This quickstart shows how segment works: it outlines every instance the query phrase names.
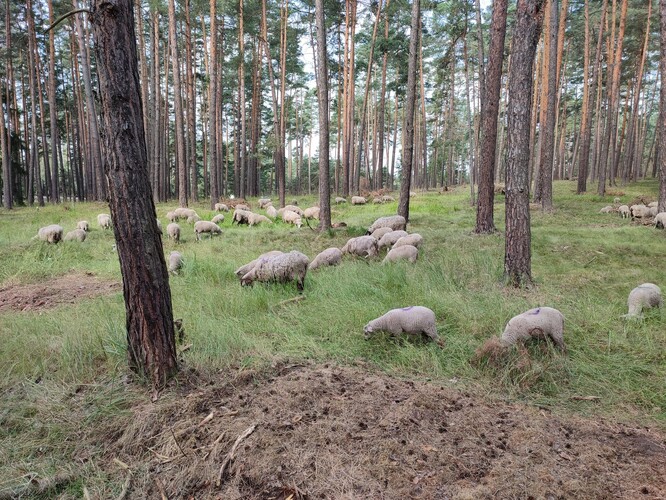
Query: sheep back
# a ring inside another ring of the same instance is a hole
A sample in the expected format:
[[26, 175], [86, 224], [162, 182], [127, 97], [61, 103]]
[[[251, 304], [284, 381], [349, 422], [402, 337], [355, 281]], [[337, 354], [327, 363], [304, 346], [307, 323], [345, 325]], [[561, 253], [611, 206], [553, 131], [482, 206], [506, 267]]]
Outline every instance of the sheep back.
[[645, 309], [655, 307], [662, 307], [663, 301], [660, 288], [656, 284], [650, 283], [644, 283], [633, 289], [630, 293], [628, 299], [628, 313], [625, 317], [636, 317], [641, 315], [644, 308]]
[[327, 266], [334, 266], [340, 264], [342, 255], [342, 252], [337, 247], [332, 247], [325, 250], [320, 253], [313, 259], [308, 268], [309, 271], [312, 271], [320, 267]]
[[363, 205], [367, 203], [367, 201], [365, 197], [359, 196], [352, 196], [351, 200], [351, 204], [354, 205]]
[[381, 217], [375, 221], [373, 223], [369, 228], [367, 234], [371, 234], [373, 232], [377, 229], [384, 227], [388, 227], [395, 231], [396, 230], [405, 230], [406, 226], [406, 221], [404, 217], [400, 215]]
[[73, 241], [84, 242], [86, 238], [86, 231], [80, 228], [76, 229], [68, 232], [64, 237], [64, 241]]
[[315, 206], [304, 209], [304, 214], [303, 214], [305, 218], [310, 219], [317, 219], [317, 221], [320, 217], [320, 207]]
[[378, 249], [380, 250], [385, 247], [392, 247], [395, 242], [399, 239], [403, 237], [408, 235], [407, 231], [400, 230], [396, 231], [393, 231], [386, 234], [381, 238], [378, 244]]
[[415, 246], [409, 245], [404, 245], [399, 247], [395, 247], [388, 252], [382, 263], [385, 264], [393, 262], [400, 260], [407, 260], [411, 263], [416, 262], [418, 255], [418, 250]]
[[435, 315], [433, 311], [428, 308], [421, 306], [412, 306], [403, 308], [391, 310], [366, 324], [364, 328], [365, 339], [371, 338], [372, 334], [378, 331], [385, 331], [395, 336], [405, 333], [413, 335], [425, 334], [434, 341], [439, 342], [439, 337], [437, 333]]
[[208, 233], [212, 236], [214, 234], [221, 234], [222, 230], [218, 225], [210, 221], [197, 221], [194, 226], [194, 230], [197, 240], [199, 240], [202, 233]]
[[509, 346], [514, 344], [519, 341], [523, 341], [533, 338], [541, 338], [550, 337], [558, 348], [564, 351], [566, 350], [563, 337], [564, 317], [561, 312], [556, 309], [549, 307], [539, 307], [527, 311], [512, 318], [507, 324], [504, 331], [501, 336], [500, 343], [505, 346]]
[[56, 224], [53, 224], [40, 228], [38, 232], [38, 238], [42, 241], [52, 244], [56, 244], [62, 240], [64, 230], [61, 226]]
[[248, 263], [242, 266], [235, 271], [235, 275], [240, 279], [251, 270], [255, 267], [255, 266], [260, 260], [283, 254], [283, 252], [279, 251], [270, 251], [260, 255], [260, 256]]
[[417, 233], [412, 233], [414, 234], [409, 234], [400, 238], [394, 243], [392, 248], [395, 249], [400, 247], [404, 245], [410, 245], [418, 248], [422, 244], [423, 240], [422, 236]]
[[375, 230], [370, 235], [379, 241], [380, 241], [383, 236], [388, 233], [394, 230], [389, 227], [382, 227]]
[[296, 281], [298, 291], [303, 291], [305, 277], [307, 273], [307, 269], [310, 262], [307, 256], [297, 251], [291, 251], [289, 253], [278, 255], [260, 260], [250, 271], [241, 278], [241, 285], [251, 285], [254, 281], [265, 282], [275, 282], [286, 283], [292, 281]]
[[373, 257], [378, 255], [378, 243], [376, 239], [371, 236], [366, 235], [349, 239], [342, 249], [342, 253], [346, 253], [363, 257]]

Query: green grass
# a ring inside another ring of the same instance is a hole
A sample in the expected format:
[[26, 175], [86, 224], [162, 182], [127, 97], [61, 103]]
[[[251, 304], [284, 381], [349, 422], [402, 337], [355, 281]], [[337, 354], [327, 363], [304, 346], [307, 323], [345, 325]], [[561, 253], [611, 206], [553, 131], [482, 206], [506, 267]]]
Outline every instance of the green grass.
[[[243, 289], [233, 273], [236, 268], [268, 250], [300, 250], [312, 258], [328, 246], [342, 247], [347, 238], [361, 233], [377, 216], [394, 214], [398, 205], [333, 206], [333, 221], [345, 221], [349, 228], [326, 235], [277, 223], [266, 227], [231, 227], [228, 216], [221, 237], [195, 242], [192, 227], [182, 222], [183, 244], [164, 240], [165, 253], [177, 248], [186, 261], [182, 274], [170, 278], [175, 318], [182, 318], [191, 349], [185, 354], [187, 367], [205, 371], [268, 364], [277, 357], [346, 363], [368, 363], [393, 374], [431, 379], [441, 384], [451, 383], [497, 397], [547, 406], [557, 411], [606, 416], [619, 420], [649, 422], [666, 429], [666, 313], [651, 311], [642, 321], [623, 321], [629, 290], [645, 281], [654, 282], [666, 289], [666, 268], [663, 264], [666, 232], [632, 224], [618, 216], [597, 213], [615, 196], [576, 195], [574, 182], [555, 182], [555, 212], [531, 211], [534, 290], [515, 290], [502, 287], [504, 235], [474, 236], [475, 211], [470, 205], [467, 187], [444, 193], [421, 193], [412, 199], [410, 231], [421, 233], [425, 241], [418, 263], [389, 266], [346, 258], [340, 266], [311, 273], [306, 280], [304, 301], [280, 304], [297, 294], [294, 285], [260, 285]], [[45, 311], [0, 313], [0, 394], [10, 410], [0, 410], [0, 450], [0, 463], [24, 462], [27, 469], [39, 463], [44, 471], [66, 453], [54, 444], [74, 440], [81, 421], [94, 426], [123, 413], [137, 393], [125, 391], [121, 381], [127, 372], [124, 305], [121, 292]], [[76, 271], [91, 272], [106, 279], [121, 281], [112, 232], [97, 229], [96, 214], [109, 211], [104, 205], [83, 203], [0, 211], [0, 288], [48, 279]], [[533, 362], [526, 369], [514, 353], [502, 368], [469, 364], [476, 350], [490, 337], [499, 335], [510, 317], [541, 304], [563, 311], [568, 357], [537, 346], [527, 346]], [[393, 341], [380, 334], [365, 342], [362, 330], [366, 322], [393, 308], [417, 304], [434, 309], [446, 349], [421, 341]], [[81, 218], [90, 221], [92, 229], [85, 243], [62, 243], [53, 247], [32, 239], [40, 226], [57, 222], [70, 231]], [[655, 199], [658, 186], [653, 180], [624, 187], [623, 204], [640, 195]], [[90, 384], [95, 388], [83, 403], [67, 396], [75, 387]], [[500, 196], [494, 213], [497, 227], [504, 230], [504, 207]], [[166, 228], [165, 213], [177, 203], [158, 205], [158, 216]], [[195, 206], [202, 218], [210, 219], [213, 213], [203, 203]], [[80, 416], [75, 425], [57, 417], [70, 411]], [[596, 402], [572, 400], [572, 396], [599, 396]], [[309, 206], [316, 198], [299, 197], [301, 207]], [[33, 421], [44, 422], [45, 429], [32, 428]], [[82, 486], [73, 485], [73, 496]]]

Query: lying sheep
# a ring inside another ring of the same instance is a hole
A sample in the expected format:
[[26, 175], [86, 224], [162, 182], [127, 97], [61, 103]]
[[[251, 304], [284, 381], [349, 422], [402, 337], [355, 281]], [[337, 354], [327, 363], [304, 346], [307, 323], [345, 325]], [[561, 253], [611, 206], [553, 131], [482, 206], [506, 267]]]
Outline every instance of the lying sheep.
[[110, 215], [106, 214], [99, 214], [97, 217], [98, 224], [101, 228], [106, 230], [111, 228], [111, 219]]
[[400, 215], [395, 215], [393, 216], [381, 217], [374, 222], [368, 229], [367, 234], [370, 234], [377, 229], [384, 227], [388, 227], [395, 231], [398, 230], [405, 230], [406, 226], [406, 221], [404, 217]]
[[201, 221], [201, 218], [196, 214], [195, 214], [188, 217], [187, 218], [187, 223], [190, 224], [194, 224], [197, 222]]
[[367, 203], [367, 201], [365, 197], [359, 196], [352, 196], [351, 200], [351, 204], [354, 205], [363, 205]]
[[631, 215], [631, 213], [628, 205], [621, 205], [618, 209], [619, 215], [623, 218], [629, 218]]
[[86, 234], [85, 230], [78, 228], [76, 230], [70, 231], [65, 235], [64, 240], [65, 241], [73, 241], [84, 242], [86, 238]]
[[240, 279], [246, 274], [254, 268], [257, 263], [264, 259], [285, 253], [281, 251], [270, 251], [260, 255], [260, 256], [248, 263], [242, 266], [235, 271], [235, 275]]
[[615, 209], [611, 206], [606, 206], [602, 208], [599, 213], [612, 213], [614, 210]]
[[248, 222], [249, 226], [252, 226], [257, 225], [261, 223], [267, 223], [272, 224], [273, 222], [267, 217], [263, 215], [251, 212], [248, 216]]
[[426, 334], [430, 339], [442, 345], [437, 332], [434, 312], [428, 308], [421, 306], [412, 306], [403, 308], [391, 310], [366, 324], [364, 328], [365, 340], [369, 339], [376, 331], [385, 331], [389, 333], [394, 337], [398, 337], [402, 333], [406, 333], [412, 335]]
[[349, 239], [343, 247], [341, 251], [343, 253], [365, 257], [374, 257], [378, 255], [378, 243], [376, 239], [371, 236], [361, 236], [359, 237]]
[[423, 241], [423, 238], [418, 233], [414, 233], [406, 236], [401, 237], [394, 243], [392, 248], [395, 249], [400, 247], [404, 245], [409, 245], [419, 248]]
[[198, 216], [195, 210], [189, 208], [183, 207], [179, 207], [173, 211], [174, 215], [179, 219], [187, 219], [194, 216]]
[[212, 234], [221, 234], [222, 232], [221, 228], [216, 224], [212, 222], [208, 221], [197, 221], [194, 226], [194, 230], [197, 242], [198, 240], [199, 242], [201, 233], [208, 233], [212, 239]]
[[382, 263], [383, 264], [391, 263], [400, 260], [407, 260], [411, 263], [416, 262], [418, 255], [418, 250], [415, 246], [409, 245], [404, 245], [399, 247], [395, 247], [388, 252]]
[[56, 224], [52, 224], [39, 229], [37, 237], [42, 241], [52, 244], [56, 244], [62, 240], [64, 230], [61, 226]]
[[304, 209], [304, 213], [303, 216], [307, 219], [315, 219], [319, 220], [320, 216], [320, 207], [315, 206]]
[[268, 198], [260, 198], [258, 201], [259, 208], [263, 209], [270, 205], [272, 202], [272, 200]]
[[543, 338], [550, 337], [558, 348], [564, 352], [566, 352], [563, 336], [564, 321], [564, 317], [561, 312], [556, 309], [549, 307], [539, 307], [527, 311], [512, 318], [507, 324], [505, 329], [500, 338], [500, 344], [505, 347], [512, 345], [519, 341], [523, 341], [533, 338]]
[[252, 285], [255, 281], [264, 282], [275, 282], [286, 283], [291, 281], [295, 281], [299, 291], [303, 291], [304, 287], [304, 282], [310, 260], [303, 253], [296, 251], [292, 251], [288, 253], [262, 259], [247, 273], [241, 279], [242, 286]]
[[336, 197], [335, 199], [335, 203], [338, 204], [347, 203], [347, 202], [346, 198], [340, 197]]
[[379, 241], [386, 234], [394, 230], [389, 227], [382, 227], [373, 231], [371, 235], [373, 237]]
[[278, 211], [274, 206], [270, 205], [266, 208], [266, 210], [267, 216], [272, 219], [276, 219], [278, 216]]
[[392, 247], [395, 242], [399, 239], [409, 234], [405, 231], [399, 230], [397, 231], [392, 231], [384, 235], [379, 241], [378, 246], [378, 250], [381, 250], [386, 247], [388, 248]]
[[229, 212], [229, 208], [226, 204], [222, 203], [216, 203], [214, 206], [215, 211], [220, 212]]
[[623, 316], [627, 318], [638, 317], [642, 315], [643, 309], [657, 307], [661, 308], [663, 305], [663, 300], [660, 289], [657, 285], [650, 283], [644, 283], [633, 289], [630, 293], [628, 299], [628, 314]]
[[211, 222], [218, 224], [223, 222], [225, 218], [223, 214], [218, 214], [211, 219]]
[[233, 213], [231, 225], [235, 223], [238, 225], [245, 224], [249, 224], [249, 217], [252, 212], [248, 211], [248, 210], [236, 208]]
[[284, 222], [296, 225], [300, 229], [302, 225], [302, 221], [301, 216], [297, 213], [290, 210], [285, 210], [282, 214], [282, 219]]
[[661, 212], [656, 215], [654, 220], [654, 224], [657, 229], [665, 229], [666, 227], [666, 212]]
[[313, 259], [308, 268], [309, 271], [312, 271], [320, 267], [327, 266], [334, 266], [339, 265], [341, 261], [342, 253], [339, 248], [333, 247], [325, 250], [320, 253]]
[[175, 223], [171, 223], [167, 225], [167, 231], [168, 239], [172, 239], [176, 242], [180, 241], [181, 228], [180, 228], [179, 224]]
[[83, 220], [78, 222], [76, 228], [84, 231], [87, 232], [89, 231], [89, 225], [88, 221]]
[[168, 271], [175, 274], [182, 268], [183, 264], [183, 259], [180, 253], [176, 251], [172, 251], [169, 256]]

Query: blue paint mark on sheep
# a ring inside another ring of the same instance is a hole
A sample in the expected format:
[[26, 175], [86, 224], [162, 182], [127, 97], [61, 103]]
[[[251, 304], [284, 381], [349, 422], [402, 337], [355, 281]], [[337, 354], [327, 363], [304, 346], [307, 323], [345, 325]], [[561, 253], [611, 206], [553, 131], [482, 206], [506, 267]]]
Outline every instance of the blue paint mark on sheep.
[[529, 314], [533, 315], [538, 315], [540, 312], [541, 308], [538, 308], [534, 310], [535, 311]]
[[414, 306], [408, 306], [410, 307], [401, 308], [402, 311], [407, 311], [411, 310]]

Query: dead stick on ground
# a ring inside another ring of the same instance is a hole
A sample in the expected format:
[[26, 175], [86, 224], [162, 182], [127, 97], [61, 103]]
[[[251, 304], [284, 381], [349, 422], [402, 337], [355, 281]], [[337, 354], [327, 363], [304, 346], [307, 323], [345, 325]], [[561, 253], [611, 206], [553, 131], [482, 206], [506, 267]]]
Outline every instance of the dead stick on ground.
[[209, 451], [204, 455], [203, 460], [205, 460], [211, 455], [213, 451], [215, 451], [217, 444], [223, 439], [226, 434], [227, 431], [223, 431], [213, 443], [211, 446], [211, 450]]
[[173, 429], [170, 429], [171, 433], [173, 437], [174, 441], [179, 449], [183, 455], [183, 456], [187, 457], [187, 455], [183, 450], [178, 442], [178, 441], [173, 431]]
[[220, 486], [225, 470], [231, 461], [235, 458], [235, 454], [241, 442], [251, 434], [256, 428], [257, 424], [253, 424], [249, 427], [240, 435], [238, 437], [234, 443], [230, 451], [225, 458], [220, 468], [216, 485], [218, 487]]
[[213, 417], [215, 412], [213, 411], [211, 411], [209, 415], [204, 418], [198, 425], [200, 427], [202, 426], [211, 420], [212, 420]]
[[305, 296], [301, 295], [288, 299], [284, 300], [271, 307], [275, 308], [280, 307], [287, 304], [291, 303], [298, 302], [305, 299]]

